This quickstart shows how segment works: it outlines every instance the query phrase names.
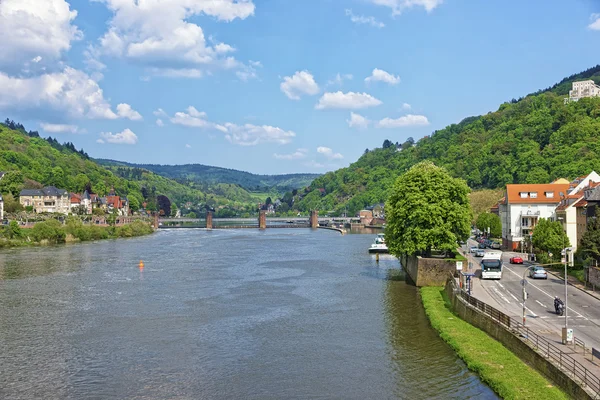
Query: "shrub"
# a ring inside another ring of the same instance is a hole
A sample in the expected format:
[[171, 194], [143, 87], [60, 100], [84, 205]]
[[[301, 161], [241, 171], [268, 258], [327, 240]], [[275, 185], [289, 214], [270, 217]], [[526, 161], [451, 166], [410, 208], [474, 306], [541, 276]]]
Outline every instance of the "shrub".
[[51, 219], [46, 221], [37, 223], [34, 226], [32, 230], [32, 236], [35, 241], [40, 242], [43, 240], [47, 240], [51, 243], [61, 243], [65, 242], [66, 234], [65, 230], [59, 221]]

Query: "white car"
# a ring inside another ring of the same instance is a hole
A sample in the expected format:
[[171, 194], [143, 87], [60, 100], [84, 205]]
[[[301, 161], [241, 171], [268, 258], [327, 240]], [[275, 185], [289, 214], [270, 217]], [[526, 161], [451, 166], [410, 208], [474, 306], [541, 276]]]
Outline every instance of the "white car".
[[471, 246], [469, 252], [472, 253], [477, 253], [475, 252], [479, 249], [478, 248], [477, 246]]
[[485, 250], [483, 249], [477, 249], [475, 252], [475, 256], [478, 257], [483, 257], [485, 253]]

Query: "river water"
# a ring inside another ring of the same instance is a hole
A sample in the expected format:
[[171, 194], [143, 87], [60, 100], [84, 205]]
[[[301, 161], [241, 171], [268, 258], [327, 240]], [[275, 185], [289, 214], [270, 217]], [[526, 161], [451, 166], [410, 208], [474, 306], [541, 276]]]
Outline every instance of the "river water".
[[[366, 251], [375, 235], [341, 235], [334, 231], [301, 229], [233, 230], [173, 230], [164, 230], [148, 237], [41, 248], [4, 250], [0, 252], [0, 399], [401, 399], [496, 398], [432, 330], [423, 311], [416, 288], [406, 284], [397, 259], [382, 255], [379, 264]], [[137, 268], [141, 259], [146, 267]]]

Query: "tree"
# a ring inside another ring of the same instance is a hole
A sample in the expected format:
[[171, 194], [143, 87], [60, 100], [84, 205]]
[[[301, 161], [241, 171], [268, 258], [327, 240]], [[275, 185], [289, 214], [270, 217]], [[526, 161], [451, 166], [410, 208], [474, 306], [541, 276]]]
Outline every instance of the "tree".
[[0, 180], [0, 193], [11, 193], [14, 197], [18, 197], [20, 192], [23, 187], [24, 178], [22, 173], [18, 171], [8, 171]]
[[15, 213], [23, 210], [23, 207], [18, 200], [16, 200], [14, 196], [10, 193], [7, 194], [3, 196], [4, 202], [4, 211], [7, 213]]
[[393, 146], [394, 144], [394, 143], [387, 139], [385, 139], [382, 145], [382, 148], [385, 149], [386, 149]]
[[432, 162], [424, 161], [413, 166], [403, 175], [397, 178], [385, 207], [387, 220], [386, 235], [386, 240], [391, 253], [397, 256], [404, 255], [420, 255], [430, 256], [434, 248], [448, 253], [456, 251], [458, 241], [467, 239], [470, 233], [470, 224], [472, 216], [468, 198], [469, 189], [465, 181], [451, 177], [445, 169], [435, 166]]
[[477, 219], [476, 223], [476, 227], [481, 231], [487, 232], [488, 228], [490, 229], [490, 233], [491, 237], [497, 238], [501, 237], [502, 233], [502, 228], [501, 221], [498, 215], [489, 212], [485, 212], [480, 214]]
[[582, 236], [578, 250], [580, 252], [584, 255], [590, 257], [596, 261], [600, 261], [600, 219], [594, 218], [589, 221], [587, 225], [587, 229]]
[[127, 200], [129, 200], [129, 209], [133, 212], [139, 210], [140, 206], [139, 202], [135, 197], [131, 197]]
[[191, 212], [187, 214], [187, 217], [190, 218], [194, 219], [198, 217], [197, 216], [195, 212]]
[[272, 200], [271, 197], [267, 197], [265, 203], [267, 205], [268, 205], [272, 204]]
[[169, 216], [171, 213], [171, 203], [168, 197], [163, 195], [160, 195], [156, 197], [157, 206], [159, 211], [161, 215], [164, 215]]
[[533, 230], [532, 239], [532, 243], [535, 248], [544, 252], [552, 253], [553, 258], [560, 254], [562, 249], [570, 246], [569, 238], [563, 230], [562, 225], [559, 221], [551, 221], [547, 219], [540, 219]]

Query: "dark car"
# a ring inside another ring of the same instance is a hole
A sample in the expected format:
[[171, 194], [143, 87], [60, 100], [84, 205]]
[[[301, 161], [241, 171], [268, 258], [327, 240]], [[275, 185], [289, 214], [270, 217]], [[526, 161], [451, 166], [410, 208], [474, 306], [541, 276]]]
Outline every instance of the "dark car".
[[478, 244], [479, 249], [485, 249], [486, 247], [485, 243], [479, 243], [479, 246]]

